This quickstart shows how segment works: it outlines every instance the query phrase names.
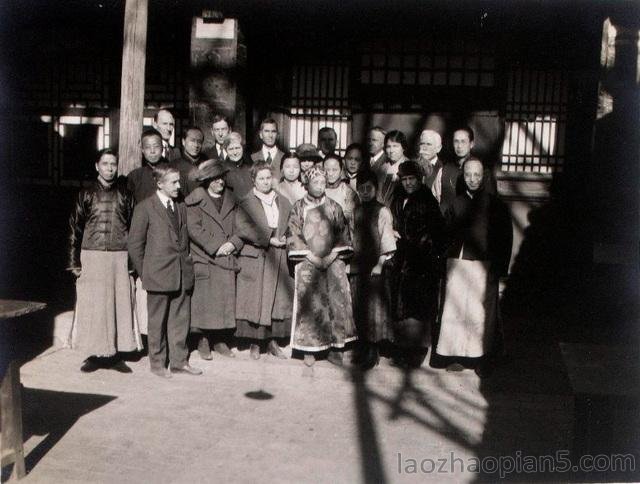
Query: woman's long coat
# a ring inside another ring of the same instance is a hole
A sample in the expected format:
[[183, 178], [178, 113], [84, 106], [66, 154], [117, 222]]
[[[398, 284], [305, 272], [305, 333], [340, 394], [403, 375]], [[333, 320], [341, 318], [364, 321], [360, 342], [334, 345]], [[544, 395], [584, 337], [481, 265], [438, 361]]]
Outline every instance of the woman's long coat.
[[191, 327], [205, 329], [222, 329], [235, 328], [236, 322], [235, 306], [236, 294], [236, 275], [238, 267], [235, 255], [215, 257], [216, 253], [222, 244], [230, 241], [238, 251], [243, 247], [243, 242], [235, 233], [234, 223], [237, 206], [230, 191], [224, 190], [222, 208], [219, 212], [204, 188], [199, 187], [186, 198], [187, 210], [187, 221], [192, 258], [194, 262], [195, 280], [194, 291], [191, 300]]
[[245, 243], [238, 259], [240, 269], [237, 279], [237, 291], [236, 318], [267, 326], [271, 325], [272, 320], [283, 320], [291, 318], [293, 302], [293, 279], [290, 274], [287, 263], [286, 248], [276, 248], [269, 245], [270, 237], [280, 237], [286, 233], [291, 204], [284, 196], [278, 195], [276, 201], [279, 210], [278, 227], [274, 230], [269, 227], [261, 201], [250, 191], [240, 203], [236, 215], [236, 233]]

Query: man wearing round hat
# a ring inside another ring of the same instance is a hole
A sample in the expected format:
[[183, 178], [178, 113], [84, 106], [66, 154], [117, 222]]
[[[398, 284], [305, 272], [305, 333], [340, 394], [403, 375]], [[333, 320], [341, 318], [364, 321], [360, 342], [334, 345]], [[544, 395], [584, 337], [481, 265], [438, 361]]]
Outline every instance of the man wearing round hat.
[[394, 341], [400, 350], [397, 356], [399, 363], [409, 366], [420, 366], [426, 354], [430, 333], [430, 327], [435, 323], [440, 275], [440, 263], [445, 247], [445, 223], [437, 202], [430, 190], [422, 183], [423, 173], [419, 164], [413, 161], [405, 161], [398, 167], [398, 175], [402, 189], [397, 191], [390, 207], [393, 217], [397, 240], [397, 249], [394, 260], [396, 283], [391, 286], [397, 293], [393, 310], [396, 323], [394, 330]]
[[199, 166], [196, 179], [202, 184], [185, 199], [187, 207], [187, 226], [190, 239], [190, 251], [194, 262], [195, 284], [191, 302], [191, 332], [199, 336], [198, 350], [203, 359], [211, 359], [210, 342], [221, 356], [234, 357], [227, 343], [236, 327], [235, 308], [235, 281], [237, 266], [234, 254], [242, 248], [243, 242], [234, 232], [234, 219], [237, 206], [233, 196], [226, 186], [225, 175], [229, 171], [222, 161], [212, 159], [204, 162]]

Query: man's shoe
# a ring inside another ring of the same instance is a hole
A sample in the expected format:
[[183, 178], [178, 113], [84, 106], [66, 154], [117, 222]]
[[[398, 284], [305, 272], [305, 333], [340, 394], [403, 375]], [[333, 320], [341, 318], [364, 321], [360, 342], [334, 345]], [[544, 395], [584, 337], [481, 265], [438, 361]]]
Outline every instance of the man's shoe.
[[449, 372], [460, 372], [464, 370], [465, 368], [464, 366], [459, 363], [452, 363], [446, 367], [446, 371]]
[[206, 360], [212, 360], [212, 356], [210, 347], [208, 339], [206, 336], [201, 336], [199, 340], [197, 349], [201, 359]]
[[191, 366], [187, 362], [184, 366], [177, 368], [172, 367], [170, 371], [172, 372], [170, 373], [185, 373], [191, 375], [197, 376], [203, 374], [203, 370], [199, 368]]
[[102, 367], [94, 357], [90, 357], [85, 360], [81, 366], [80, 371], [84, 373], [91, 373], [96, 371]]
[[118, 360], [113, 363], [109, 368], [119, 372], [122, 373], [133, 373], [133, 370], [122, 360]]
[[308, 367], [312, 367], [315, 363], [315, 358], [313, 354], [308, 354], [308, 353], [304, 355], [304, 364]]
[[330, 351], [327, 360], [331, 363], [337, 366], [342, 366], [343, 364], [343, 356], [341, 352], [335, 351]]
[[222, 356], [232, 358], [236, 356], [234, 354], [225, 342], [219, 342], [214, 344], [214, 351]]
[[275, 340], [271, 340], [268, 344], [268, 349], [269, 353], [277, 358], [282, 359], [286, 359], [286, 356], [281, 349]]
[[256, 360], [260, 359], [260, 346], [256, 344], [251, 344], [250, 349], [250, 358], [254, 360]]
[[151, 368], [151, 372], [155, 375], [165, 379], [169, 379], [172, 378], [171, 372], [166, 368]]

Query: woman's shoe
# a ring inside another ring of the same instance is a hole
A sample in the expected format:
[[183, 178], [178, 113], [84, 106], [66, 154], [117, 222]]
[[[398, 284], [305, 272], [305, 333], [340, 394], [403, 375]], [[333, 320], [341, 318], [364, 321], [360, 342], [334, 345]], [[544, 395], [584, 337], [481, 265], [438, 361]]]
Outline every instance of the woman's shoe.
[[330, 351], [327, 360], [331, 363], [337, 366], [342, 366], [343, 364], [343, 356], [341, 352], [337, 351]]
[[279, 346], [275, 340], [270, 340], [268, 344], [268, 348], [267, 348], [269, 353], [277, 358], [282, 359], [286, 359], [286, 355], [284, 354]]
[[222, 356], [232, 358], [236, 356], [234, 354], [225, 342], [216, 342], [218, 343], [214, 343], [214, 351]]
[[305, 354], [304, 357], [304, 364], [308, 367], [312, 367], [315, 363], [315, 358], [313, 354]]
[[369, 370], [376, 366], [379, 362], [379, 354], [378, 349], [376, 345], [371, 345], [368, 349], [365, 356], [361, 362], [361, 366], [362, 370]]
[[251, 344], [250, 349], [250, 355], [251, 359], [256, 360], [260, 359], [260, 346], [256, 344]]
[[202, 335], [199, 340], [197, 349], [201, 359], [206, 360], [212, 360], [212, 356], [209, 342], [207, 336]]

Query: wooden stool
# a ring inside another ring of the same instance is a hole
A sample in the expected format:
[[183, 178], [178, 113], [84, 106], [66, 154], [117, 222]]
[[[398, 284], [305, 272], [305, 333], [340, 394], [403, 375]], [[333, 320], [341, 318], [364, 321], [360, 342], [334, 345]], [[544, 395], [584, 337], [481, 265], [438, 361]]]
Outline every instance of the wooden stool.
[[11, 463], [15, 464], [10, 478], [15, 478], [20, 479], [26, 475], [25, 467], [23, 443], [22, 418], [20, 371], [17, 361], [11, 361], [0, 386], [0, 429], [1, 433], [0, 450], [0, 466], [3, 467]]

